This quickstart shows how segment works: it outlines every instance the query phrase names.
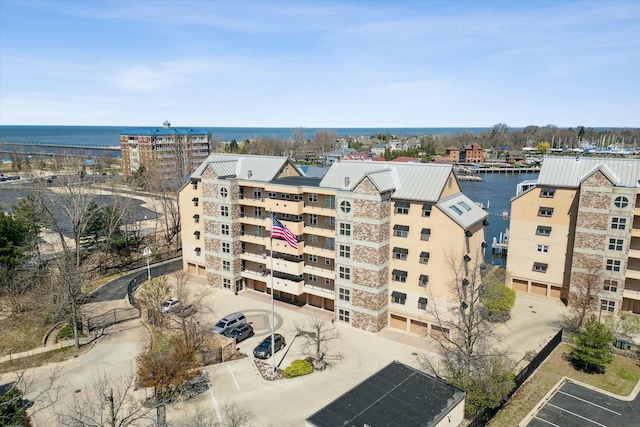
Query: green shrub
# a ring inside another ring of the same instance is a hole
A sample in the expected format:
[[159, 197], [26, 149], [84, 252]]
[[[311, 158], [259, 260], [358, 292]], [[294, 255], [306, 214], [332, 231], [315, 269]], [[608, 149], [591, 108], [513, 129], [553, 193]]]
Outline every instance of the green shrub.
[[65, 326], [58, 332], [57, 339], [59, 341], [66, 339], [73, 338], [73, 331], [71, 325], [68, 324]]
[[309, 374], [313, 372], [313, 367], [311, 363], [306, 360], [302, 360], [298, 359], [293, 361], [290, 366], [286, 367], [284, 371], [284, 377], [288, 379]]

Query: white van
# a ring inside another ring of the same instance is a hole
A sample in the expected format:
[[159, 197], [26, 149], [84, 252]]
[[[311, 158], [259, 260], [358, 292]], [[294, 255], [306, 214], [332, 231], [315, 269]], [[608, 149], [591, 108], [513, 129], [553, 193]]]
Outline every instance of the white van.
[[215, 333], [223, 335], [228, 331], [233, 328], [242, 324], [246, 324], [246, 318], [244, 314], [240, 312], [236, 312], [226, 316], [218, 321], [214, 326], [209, 329], [209, 331]]

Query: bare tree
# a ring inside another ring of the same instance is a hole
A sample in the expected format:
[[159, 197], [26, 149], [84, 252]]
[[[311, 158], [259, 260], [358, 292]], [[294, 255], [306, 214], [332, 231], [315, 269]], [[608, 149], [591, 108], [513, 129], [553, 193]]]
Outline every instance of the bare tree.
[[483, 260], [479, 251], [472, 257], [457, 257], [450, 253], [445, 256], [451, 272], [452, 279], [449, 284], [451, 297], [448, 301], [430, 294], [428, 312], [435, 321], [435, 326], [439, 329], [439, 333], [434, 333], [431, 337], [438, 347], [441, 358], [435, 361], [423, 356], [420, 361], [423, 367], [437, 376], [442, 375], [451, 383], [467, 392], [465, 411], [468, 417], [485, 407], [495, 407], [502, 401], [513, 387], [512, 372], [515, 365], [507, 356], [506, 352], [497, 349], [491, 326], [483, 312], [482, 299], [483, 286], [481, 271]]
[[60, 425], [79, 427], [96, 427], [100, 426], [123, 427], [139, 425], [140, 422], [146, 420], [145, 425], [153, 419], [149, 415], [151, 409], [145, 406], [143, 400], [134, 397], [133, 393], [135, 389], [135, 376], [131, 373], [120, 376], [111, 376], [105, 372], [99, 372], [94, 376], [92, 387], [80, 396], [74, 394], [74, 400], [63, 410], [55, 411]]
[[151, 323], [157, 326], [162, 326], [164, 323], [164, 317], [162, 311], [161, 312], [162, 305], [171, 295], [171, 287], [166, 276], [162, 276], [151, 279], [151, 281], [145, 284], [139, 293], [139, 297], [138, 297], [148, 312], [148, 316], [151, 321]]
[[193, 314], [206, 308], [202, 301], [210, 292], [204, 292], [194, 296], [188, 289], [188, 274], [183, 270], [179, 270], [173, 273], [173, 277], [175, 281], [173, 288], [174, 295], [181, 301], [181, 305], [171, 318], [178, 326], [186, 345], [198, 349], [202, 347], [204, 339], [204, 330]]
[[569, 306], [574, 316], [569, 318], [568, 327], [574, 330], [580, 330], [583, 326], [589, 314], [598, 308], [599, 300], [599, 294], [602, 290], [603, 283], [601, 274], [602, 266], [602, 261], [594, 257], [582, 254], [576, 257], [576, 265], [572, 268], [569, 297]]
[[323, 161], [326, 166], [326, 157], [327, 153], [331, 151], [334, 147], [336, 143], [337, 139], [337, 135], [335, 132], [326, 130], [315, 131], [313, 138], [313, 142], [320, 155], [323, 157]]
[[296, 331], [296, 335], [304, 340], [305, 347], [304, 352], [313, 358], [313, 365], [315, 369], [320, 370], [325, 369], [328, 363], [325, 358], [329, 356], [333, 358], [341, 358], [339, 353], [328, 354], [332, 348], [332, 344], [340, 339], [339, 333], [334, 324], [315, 317], [310, 319], [302, 325], [294, 324]]
[[[39, 412], [52, 406], [58, 401], [59, 381], [58, 370], [54, 370], [47, 378], [37, 377], [28, 372], [24, 371], [18, 371], [0, 378], [0, 425], [5, 426], [19, 426], [30, 425], [29, 418]], [[35, 383], [37, 378], [38, 384]]]
[[56, 261], [56, 270], [55, 275], [51, 283], [52, 306], [51, 308], [55, 317], [65, 319], [70, 325], [73, 331], [76, 349], [80, 347], [79, 338], [79, 325], [81, 324], [82, 316], [81, 308], [86, 299], [86, 294], [85, 290], [91, 282], [85, 269], [81, 266], [77, 266], [69, 255], [64, 255]]
[[242, 407], [234, 403], [226, 403], [222, 408], [226, 421], [226, 427], [250, 427], [252, 422], [255, 418], [255, 414], [252, 410], [248, 408]]

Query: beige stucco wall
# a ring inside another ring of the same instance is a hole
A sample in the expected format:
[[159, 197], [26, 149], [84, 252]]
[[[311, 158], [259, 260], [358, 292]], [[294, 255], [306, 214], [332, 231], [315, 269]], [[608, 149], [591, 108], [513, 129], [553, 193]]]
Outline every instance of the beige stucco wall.
[[[202, 183], [198, 182], [198, 189], [194, 190], [191, 182], [183, 187], [179, 193], [178, 200], [180, 209], [181, 221], [181, 237], [183, 253], [183, 269], [189, 272], [188, 265], [193, 264], [203, 266], [205, 265], [205, 243], [204, 238], [205, 234], [204, 230], [203, 197], [203, 188]], [[195, 215], [200, 215], [200, 220], [197, 225], [192, 217]], [[200, 230], [200, 240], [196, 240], [195, 232]], [[193, 198], [198, 198], [198, 207], [194, 206]], [[201, 251], [198, 257], [195, 247], [200, 247]]]

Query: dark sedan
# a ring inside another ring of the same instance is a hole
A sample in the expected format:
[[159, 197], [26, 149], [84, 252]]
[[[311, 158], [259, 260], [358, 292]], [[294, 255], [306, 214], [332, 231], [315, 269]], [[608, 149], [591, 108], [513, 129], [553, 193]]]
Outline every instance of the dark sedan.
[[[272, 348], [271, 335], [270, 335], [262, 341], [260, 343], [253, 351], [255, 358], [266, 359], [272, 356]], [[279, 334], [274, 334], [275, 342], [275, 350], [276, 352], [280, 350], [285, 347], [286, 343], [284, 337]]]

